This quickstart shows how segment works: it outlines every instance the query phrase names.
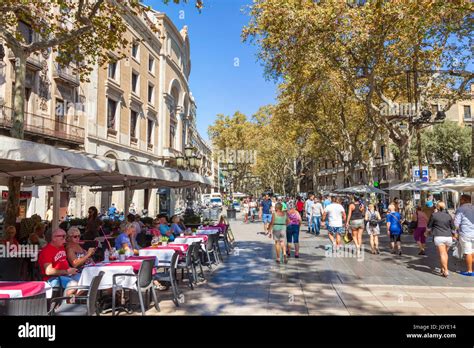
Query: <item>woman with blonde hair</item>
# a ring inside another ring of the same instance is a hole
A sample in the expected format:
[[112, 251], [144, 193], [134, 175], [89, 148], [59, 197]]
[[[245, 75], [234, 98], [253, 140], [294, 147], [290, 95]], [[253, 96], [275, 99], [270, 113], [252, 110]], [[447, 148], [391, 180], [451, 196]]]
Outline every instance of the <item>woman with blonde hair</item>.
[[441, 267], [441, 275], [447, 278], [449, 274], [448, 267], [448, 251], [453, 242], [453, 232], [455, 229], [454, 220], [445, 208], [445, 203], [440, 200], [437, 204], [437, 211], [432, 214], [428, 223], [427, 228], [430, 229], [434, 238], [434, 243], [437, 248], [439, 254]]
[[79, 270], [86, 265], [93, 262], [92, 257], [97, 249], [93, 248], [89, 248], [87, 251], [83, 249], [79, 243], [81, 235], [79, 229], [75, 227], [71, 227], [67, 232], [66, 245], [65, 244], [67, 259], [71, 267], [77, 268]]

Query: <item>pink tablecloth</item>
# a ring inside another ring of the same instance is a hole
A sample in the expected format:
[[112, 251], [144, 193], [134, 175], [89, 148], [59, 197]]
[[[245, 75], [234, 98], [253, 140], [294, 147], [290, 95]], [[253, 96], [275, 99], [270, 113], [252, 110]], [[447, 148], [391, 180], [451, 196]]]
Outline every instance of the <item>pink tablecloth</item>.
[[160, 246], [154, 247], [150, 247], [154, 249], [169, 250], [173, 250], [178, 252], [181, 258], [186, 253], [189, 247], [189, 245], [188, 244], [174, 243], [169, 243], [165, 246]]
[[40, 281], [19, 281], [15, 282], [9, 281], [0, 281], [0, 298], [19, 298], [32, 296], [39, 295], [46, 292], [47, 297], [51, 297], [51, 294], [48, 293], [52, 291], [50, 286], [46, 282]]

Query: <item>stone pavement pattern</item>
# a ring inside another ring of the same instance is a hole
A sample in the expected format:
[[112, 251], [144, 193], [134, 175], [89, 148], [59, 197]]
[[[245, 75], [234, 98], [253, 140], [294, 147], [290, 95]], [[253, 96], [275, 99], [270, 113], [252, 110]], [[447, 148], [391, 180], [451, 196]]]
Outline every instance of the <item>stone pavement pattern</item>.
[[354, 257], [327, 257], [325, 248], [328, 244], [327, 231], [323, 229], [320, 236], [309, 235], [304, 224], [300, 236], [300, 259], [290, 258], [288, 264], [276, 265], [272, 240], [262, 234], [263, 226], [260, 222], [245, 224], [240, 220], [231, 223], [237, 243], [235, 254], [224, 257], [224, 262], [207, 275], [208, 281], [199, 285], [193, 291], [180, 284], [183, 294], [181, 306], [177, 309], [171, 301], [170, 292], [159, 292], [161, 313], [153, 308], [147, 311], [147, 315], [474, 315], [474, 277], [466, 277], [455, 274], [454, 270], [463, 270], [464, 265], [450, 258], [451, 275], [448, 279], [433, 273], [434, 267], [438, 267], [438, 259], [433, 243], [429, 242], [426, 256], [420, 256], [411, 235], [402, 236], [403, 256], [393, 255], [388, 252], [388, 238], [382, 232], [381, 239], [381, 255], [370, 255], [367, 235], [364, 235], [365, 250], [358, 259]]

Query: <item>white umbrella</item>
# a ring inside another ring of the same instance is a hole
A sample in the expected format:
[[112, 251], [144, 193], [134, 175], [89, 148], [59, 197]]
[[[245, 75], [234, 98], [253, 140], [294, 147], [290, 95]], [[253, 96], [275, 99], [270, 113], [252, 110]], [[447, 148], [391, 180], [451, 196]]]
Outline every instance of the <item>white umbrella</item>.
[[464, 192], [474, 192], [474, 178], [464, 177], [453, 177], [451, 178], [446, 178], [429, 184], [431, 186], [442, 189], [449, 190], [454, 190]]
[[368, 185], [357, 185], [359, 186], [355, 186], [342, 189], [336, 190], [336, 192], [341, 193], [360, 193], [358, 194], [369, 193], [382, 194], [386, 195], [387, 193], [384, 191]]
[[443, 192], [454, 192], [454, 190], [446, 187], [442, 187], [436, 183], [435, 182], [431, 183], [423, 182], [417, 181], [419, 182], [412, 182], [400, 183], [388, 188], [388, 190], [399, 191], [422, 191]]

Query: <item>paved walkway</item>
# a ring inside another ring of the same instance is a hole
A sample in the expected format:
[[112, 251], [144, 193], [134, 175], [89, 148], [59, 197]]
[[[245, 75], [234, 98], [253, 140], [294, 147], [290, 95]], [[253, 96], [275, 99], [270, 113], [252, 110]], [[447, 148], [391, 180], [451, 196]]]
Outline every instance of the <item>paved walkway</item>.
[[388, 252], [388, 238], [383, 234], [381, 238], [381, 255], [373, 255], [368, 252], [368, 242], [364, 237], [365, 249], [358, 259], [351, 254], [341, 257], [330, 257], [326, 251], [327, 233], [324, 229], [319, 237], [306, 233], [306, 225], [300, 234], [301, 250], [299, 259], [290, 258], [288, 264], [277, 265], [274, 260], [273, 242], [262, 234], [263, 227], [261, 223], [245, 224], [239, 220], [231, 224], [237, 243], [234, 255], [225, 256], [225, 262], [208, 275], [208, 281], [192, 291], [181, 286], [184, 291], [181, 305], [178, 309], [172, 304], [169, 292], [161, 292], [161, 312], [150, 309], [147, 315], [336, 315], [474, 315], [474, 277], [465, 277], [453, 272], [463, 269], [463, 265], [450, 260], [451, 276], [446, 279], [432, 272], [438, 260], [432, 241], [428, 243], [427, 256], [418, 256], [416, 246], [411, 236], [403, 236], [403, 256], [393, 255]]

